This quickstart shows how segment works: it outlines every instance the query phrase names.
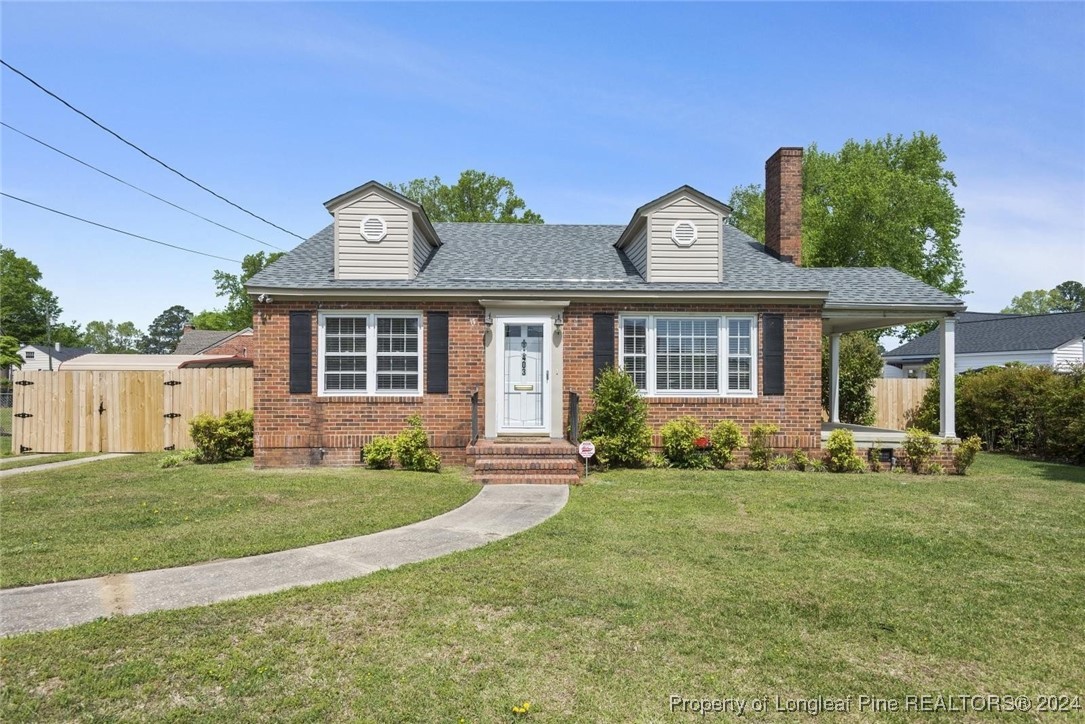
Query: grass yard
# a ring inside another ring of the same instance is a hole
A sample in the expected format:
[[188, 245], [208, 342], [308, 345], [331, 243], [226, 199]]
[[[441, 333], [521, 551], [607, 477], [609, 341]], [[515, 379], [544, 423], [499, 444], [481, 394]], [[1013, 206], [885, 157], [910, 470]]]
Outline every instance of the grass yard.
[[0, 461], [0, 471], [14, 469], [29, 467], [51, 463], [77, 459], [96, 455], [98, 453], [59, 453], [57, 454], [26, 454], [19, 456], [13, 456], [7, 460]]
[[29, 472], [0, 479], [0, 512], [4, 521], [0, 547], [2, 586], [7, 587], [166, 567], [275, 551], [369, 533], [433, 517], [468, 501], [479, 489], [459, 468], [436, 474], [339, 469], [276, 471], [253, 471], [251, 459], [220, 465], [187, 465], [179, 468], [159, 469], [160, 455], [138, 455], [42, 472]]
[[[585, 487], [572, 489], [567, 509], [539, 527], [485, 547], [355, 580], [201, 608], [98, 622], [65, 631], [20, 636], [4, 641], [3, 719], [258, 719], [512, 722], [512, 706], [532, 701], [527, 719], [546, 721], [702, 720], [699, 714], [670, 712], [669, 696], [769, 698], [769, 711], [748, 720], [791, 721], [803, 717], [774, 711], [774, 696], [808, 698], [988, 693], [1002, 695], [1085, 694], [1085, 470], [982, 455], [969, 478], [923, 478], [893, 474], [842, 476], [785, 473], [642, 471], [594, 475]], [[912, 721], [916, 713], [875, 714], [853, 710], [835, 721]], [[976, 721], [976, 714], [939, 713], [924, 721]], [[1005, 718], [1031, 721], [1032, 713]]]

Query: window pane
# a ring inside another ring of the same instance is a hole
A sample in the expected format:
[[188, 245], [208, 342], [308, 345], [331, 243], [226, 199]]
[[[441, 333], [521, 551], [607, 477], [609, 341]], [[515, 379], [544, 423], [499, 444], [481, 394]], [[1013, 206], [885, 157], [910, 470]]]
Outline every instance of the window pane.
[[719, 357], [718, 320], [714, 318], [687, 318], [683, 319], [657, 319], [656, 324], [656, 388], [661, 391], [718, 391], [718, 377]]
[[366, 390], [366, 335], [367, 319], [363, 317], [329, 317], [324, 320], [325, 334], [323, 354], [325, 371], [324, 380], [324, 388], [328, 391], [358, 392]]
[[417, 318], [391, 317], [377, 317], [377, 351], [376, 391], [393, 391], [418, 392], [420, 364], [419, 351], [419, 326]]

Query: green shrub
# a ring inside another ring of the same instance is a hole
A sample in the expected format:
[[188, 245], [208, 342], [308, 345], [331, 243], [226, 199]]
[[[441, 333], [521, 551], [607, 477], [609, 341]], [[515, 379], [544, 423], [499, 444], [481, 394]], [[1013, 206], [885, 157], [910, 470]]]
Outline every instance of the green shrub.
[[[962, 437], [980, 436], [984, 449], [1039, 456], [1046, 459], [1085, 464], [1085, 367], [1080, 365], [1056, 372], [1049, 367], [1037, 367], [1011, 363], [1003, 367], [991, 367], [965, 372], [956, 376], [956, 433]], [[921, 403], [909, 416], [909, 424], [937, 434], [939, 414], [938, 364], [928, 366], [928, 374], [936, 380], [927, 390]]]
[[770, 469], [777, 471], [788, 471], [791, 467], [791, 458], [785, 455], [775, 455], [770, 462]]
[[233, 410], [220, 417], [204, 414], [198, 415], [190, 421], [190, 433], [195, 446], [195, 461], [199, 463], [218, 463], [253, 455], [253, 412], [246, 410]]
[[396, 442], [391, 438], [382, 436], [372, 439], [369, 444], [365, 446], [363, 453], [364, 461], [367, 468], [374, 469], [388, 469], [392, 467], [394, 459], [396, 455]]
[[973, 463], [982, 446], [982, 442], [978, 436], [974, 435], [957, 444], [953, 451], [953, 461], [955, 473], [962, 476], [967, 474], [967, 470]]
[[812, 466], [812, 462], [808, 455], [801, 449], [796, 449], [792, 456], [792, 464], [797, 471], [804, 472], [810, 470]]
[[407, 420], [408, 427], [397, 435], [394, 441], [395, 455], [400, 466], [406, 470], [425, 472], [436, 472], [440, 470], [441, 465], [439, 456], [429, 448], [428, 437], [423, 427], [421, 418], [418, 414], [410, 416]]
[[166, 469], [179, 467], [185, 462], [181, 454], [170, 454], [161, 458], [158, 466], [162, 469]]
[[646, 468], [660, 469], [669, 467], [667, 460], [663, 455], [656, 453], [649, 453], [645, 459], [644, 464]]
[[739, 426], [734, 422], [727, 419], [718, 423], [711, 431], [709, 456], [714, 466], [723, 469], [733, 462], [735, 450], [747, 446], [747, 441], [743, 435]]
[[839, 428], [830, 433], [826, 446], [825, 466], [829, 472], [840, 473], [863, 472], [865, 466], [861, 458], [856, 454], [854, 438], [850, 430]]
[[944, 475], [945, 472], [943, 466], [939, 463], [935, 462], [929, 464], [927, 468], [927, 474], [934, 475]]
[[780, 431], [777, 425], [769, 423], [756, 423], [750, 427], [749, 446], [750, 453], [747, 468], [755, 470], [769, 470], [772, 461], [773, 453], [770, 443], [771, 437]]
[[907, 429], [903, 448], [907, 456], [909, 466], [912, 472], [918, 474], [927, 473], [932, 459], [937, 452], [939, 441], [928, 431], [913, 427]]
[[607, 367], [601, 373], [592, 392], [593, 410], [585, 416], [582, 432], [583, 439], [591, 440], [596, 446], [595, 460], [601, 467], [640, 467], [644, 465], [651, 448], [651, 430], [648, 424], [648, 410], [646, 401], [638, 392], [634, 382], [630, 376], [617, 367]]
[[661, 428], [661, 433], [664, 456], [671, 466], [681, 468], [705, 469], [711, 466], [711, 461], [706, 454], [709, 441], [701, 424], [695, 417], [685, 416], [668, 422]]

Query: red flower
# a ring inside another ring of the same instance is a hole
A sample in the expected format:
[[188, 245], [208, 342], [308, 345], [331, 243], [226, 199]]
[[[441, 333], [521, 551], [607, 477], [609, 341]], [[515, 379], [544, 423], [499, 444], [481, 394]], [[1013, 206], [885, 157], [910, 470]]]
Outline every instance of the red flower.
[[695, 446], [700, 449], [704, 449], [709, 447], [710, 443], [709, 438], [701, 436], [695, 440]]

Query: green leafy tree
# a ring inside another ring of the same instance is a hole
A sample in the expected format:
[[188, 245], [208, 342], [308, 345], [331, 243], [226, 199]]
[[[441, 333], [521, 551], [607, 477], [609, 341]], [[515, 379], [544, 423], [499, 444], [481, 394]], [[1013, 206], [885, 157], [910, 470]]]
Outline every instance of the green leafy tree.
[[284, 252], [258, 252], [243, 256], [240, 274], [233, 274], [220, 270], [215, 270], [213, 276], [216, 289], [216, 295], [227, 300], [225, 309], [214, 311], [223, 315], [218, 322], [226, 325], [218, 329], [231, 330], [240, 330], [252, 326], [253, 304], [245, 288], [245, 283], [260, 271], [284, 256]]
[[[909, 139], [890, 135], [874, 141], [847, 141], [838, 152], [826, 152], [812, 144], [804, 153], [803, 184], [802, 264], [815, 267], [893, 267], [950, 294], [961, 294], [965, 287], [962, 256], [957, 241], [964, 212], [954, 201], [955, 175], [945, 168], [946, 157], [936, 136], [918, 132]], [[728, 221], [759, 241], [764, 241], [764, 191], [759, 185], [736, 187], [729, 201], [734, 210]], [[915, 325], [903, 334], [907, 338], [927, 330], [930, 325]]]
[[450, 185], [444, 184], [439, 177], [415, 179], [403, 184], [387, 184], [393, 189], [422, 205], [432, 221], [528, 223], [543, 223], [542, 217], [526, 207], [526, 202], [516, 194], [513, 183], [505, 178], [474, 170], [467, 170], [462, 172], [457, 183]]
[[85, 345], [91, 347], [98, 353], [110, 354], [123, 353], [138, 353], [142, 334], [135, 324], [129, 321], [118, 323], [110, 321], [92, 321], [87, 324], [83, 339]]
[[139, 344], [140, 352], [148, 354], [168, 354], [173, 352], [183, 333], [184, 326], [192, 317], [191, 311], [181, 305], [174, 305], [164, 311], [153, 320]]
[[[882, 374], [883, 362], [879, 348], [869, 335], [861, 333], [850, 333], [841, 335], [840, 350], [840, 401], [839, 405], [840, 421], [844, 423], [870, 425], [875, 421], [874, 399], [871, 390], [873, 382]], [[831, 400], [830, 345], [828, 339], [824, 339], [822, 349], [822, 403], [826, 410], [830, 410]]]
[[204, 310], [199, 313], [194, 315], [190, 321], [194, 328], [200, 330], [229, 330], [231, 322], [229, 315], [225, 312], [221, 310]]
[[41, 284], [42, 274], [38, 266], [28, 259], [17, 255], [12, 249], [0, 246], [0, 334], [11, 336], [24, 343], [38, 343], [47, 341], [49, 325], [54, 324], [61, 311], [56, 296]]
[[5, 369], [12, 367], [21, 367], [23, 362], [22, 358], [18, 353], [20, 346], [19, 341], [13, 337], [4, 335], [0, 337], [0, 368]]
[[68, 323], [59, 323], [53, 326], [48, 330], [47, 341], [53, 343], [60, 343], [62, 347], [79, 347], [84, 346], [83, 334], [80, 323], [74, 322]]
[[1059, 312], [1085, 311], [1085, 287], [1079, 282], [1070, 280], [1062, 283], [1050, 290], [1033, 290], [1024, 292], [1020, 295], [1013, 298], [1010, 305], [1004, 308], [1001, 312], [1012, 314], [1043, 314]]

